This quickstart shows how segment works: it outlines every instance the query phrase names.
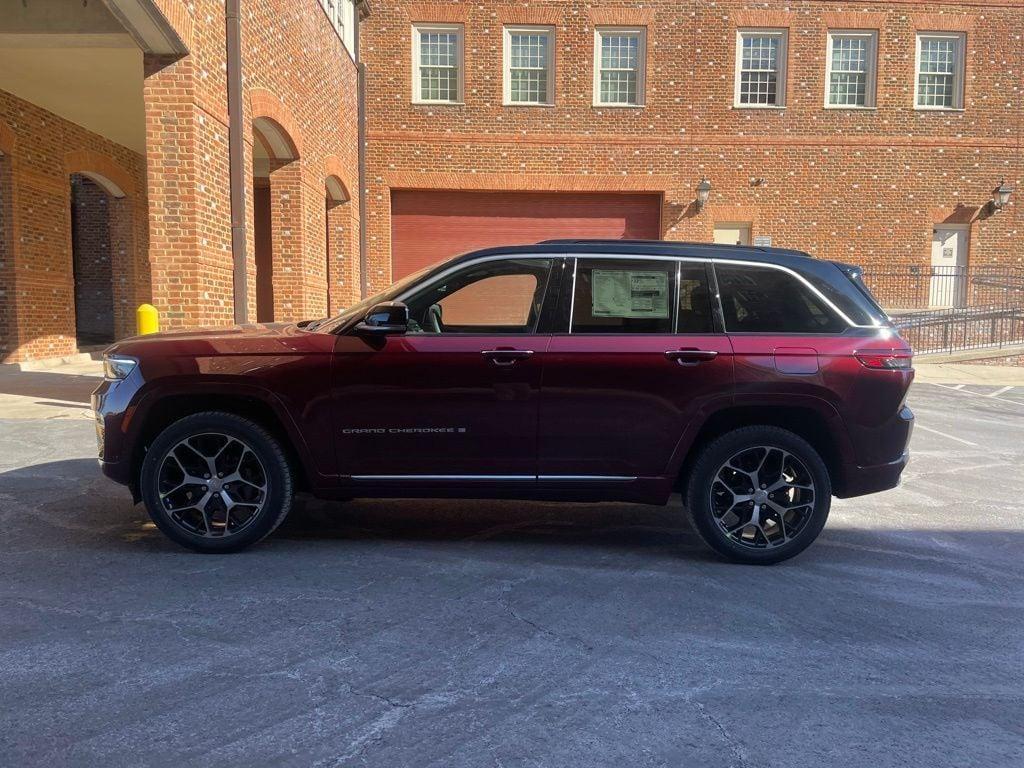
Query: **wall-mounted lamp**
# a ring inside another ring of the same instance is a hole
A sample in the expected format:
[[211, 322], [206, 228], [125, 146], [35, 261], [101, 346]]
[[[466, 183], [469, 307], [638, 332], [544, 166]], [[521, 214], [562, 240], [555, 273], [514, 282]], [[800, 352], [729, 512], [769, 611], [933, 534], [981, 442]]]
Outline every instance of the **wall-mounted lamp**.
[[702, 209], [707, 202], [712, 188], [711, 183], [706, 178], [702, 178], [696, 188], [696, 207], [698, 211]]
[[1000, 211], [1008, 202], [1013, 188], [1002, 179], [999, 186], [994, 192], [994, 196], [989, 203], [993, 213]]

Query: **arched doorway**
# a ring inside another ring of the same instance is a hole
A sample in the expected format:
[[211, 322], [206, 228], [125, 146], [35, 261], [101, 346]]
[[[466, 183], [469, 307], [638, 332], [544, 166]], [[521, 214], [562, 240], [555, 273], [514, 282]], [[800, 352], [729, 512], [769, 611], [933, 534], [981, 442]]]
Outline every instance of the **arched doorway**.
[[70, 192], [71, 251], [74, 288], [75, 337], [78, 349], [107, 345], [117, 338], [115, 292], [115, 267], [119, 211], [114, 210], [112, 191], [121, 192], [117, 187], [105, 186], [84, 173], [72, 173], [70, 177]]
[[302, 290], [300, 270], [302, 244], [301, 240], [302, 224], [301, 213], [302, 195], [299, 156], [295, 143], [279, 122], [267, 117], [256, 117], [253, 121], [253, 185], [254, 243], [257, 322], [278, 322], [296, 319], [295, 295]]

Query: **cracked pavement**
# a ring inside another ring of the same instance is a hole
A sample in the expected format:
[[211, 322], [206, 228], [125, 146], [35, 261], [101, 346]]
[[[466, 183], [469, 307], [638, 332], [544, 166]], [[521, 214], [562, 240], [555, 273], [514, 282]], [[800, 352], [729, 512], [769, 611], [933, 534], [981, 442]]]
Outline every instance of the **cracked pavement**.
[[14, 766], [469, 766], [786, 766], [1021, 766], [1024, 762], [1024, 518], [1019, 511], [1024, 485], [1024, 393], [918, 384], [910, 398], [920, 421], [903, 487], [890, 493], [837, 502], [819, 542], [795, 560], [770, 568], [730, 566], [705, 553], [677, 507], [469, 501], [360, 501], [339, 505], [306, 500], [274, 536], [246, 553], [222, 557], [191, 554], [166, 541], [120, 488], [102, 478], [95, 466], [92, 424], [82, 417], [0, 420], [0, 766]]

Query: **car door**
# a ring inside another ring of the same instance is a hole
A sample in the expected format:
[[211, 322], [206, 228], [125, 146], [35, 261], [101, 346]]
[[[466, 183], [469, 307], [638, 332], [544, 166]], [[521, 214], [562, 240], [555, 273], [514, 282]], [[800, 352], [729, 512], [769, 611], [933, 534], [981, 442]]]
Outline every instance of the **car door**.
[[548, 293], [556, 288], [552, 279], [556, 258], [493, 258], [459, 266], [432, 279], [401, 297], [410, 308], [409, 332], [376, 339], [353, 333], [339, 338], [333, 370], [338, 459], [341, 472], [365, 482], [436, 482], [484, 480], [535, 481], [536, 472], [536, 425], [543, 358], [549, 336], [537, 334]]
[[539, 476], [546, 483], [593, 481], [618, 482], [625, 479], [664, 476], [685, 430], [719, 401], [731, 398], [732, 370], [731, 346], [724, 334], [716, 330], [707, 265], [699, 260], [610, 257], [580, 257], [575, 260], [573, 277], [563, 285], [562, 300], [568, 307], [565, 327], [553, 336], [546, 357], [540, 412]]

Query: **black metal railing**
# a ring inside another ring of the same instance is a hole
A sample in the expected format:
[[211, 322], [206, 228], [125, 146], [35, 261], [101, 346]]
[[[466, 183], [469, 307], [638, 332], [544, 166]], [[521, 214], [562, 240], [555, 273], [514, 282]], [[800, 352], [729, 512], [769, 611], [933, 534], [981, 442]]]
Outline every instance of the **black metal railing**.
[[903, 270], [865, 270], [863, 278], [903, 335], [918, 353], [949, 352], [1024, 344], [1024, 268], [1016, 267], [911, 267]]

